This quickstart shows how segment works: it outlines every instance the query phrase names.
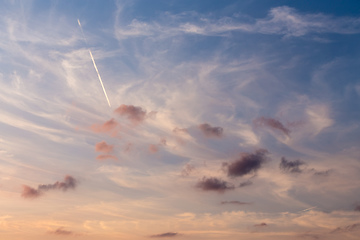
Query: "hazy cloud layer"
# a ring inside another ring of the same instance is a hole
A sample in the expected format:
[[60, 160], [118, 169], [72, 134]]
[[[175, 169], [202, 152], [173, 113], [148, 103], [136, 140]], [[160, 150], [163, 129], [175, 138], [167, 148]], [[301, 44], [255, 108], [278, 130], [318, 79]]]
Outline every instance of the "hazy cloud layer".
[[267, 156], [268, 152], [269, 151], [262, 149], [255, 151], [255, 153], [243, 153], [239, 159], [231, 163], [225, 163], [224, 165], [226, 169], [227, 173], [228, 176], [233, 177], [239, 177], [243, 176], [247, 174], [254, 173], [261, 168], [263, 164], [266, 160], [267, 159], [266, 154]]
[[223, 128], [221, 127], [213, 127], [209, 124], [207, 123], [203, 123], [198, 126], [199, 128], [206, 137], [212, 137], [219, 138], [223, 136]]
[[254, 120], [253, 121], [254, 126], [257, 127], [266, 127], [277, 130], [288, 136], [289, 136], [290, 132], [290, 130], [283, 125], [280, 121], [272, 118], [261, 117]]
[[77, 180], [73, 177], [69, 175], [68, 175], [64, 177], [64, 182], [56, 182], [53, 184], [43, 184], [39, 185], [37, 189], [29, 187], [30, 186], [25, 185], [23, 186], [23, 190], [21, 195], [25, 198], [35, 198], [40, 196], [45, 192], [51, 190], [59, 190], [66, 191], [69, 189], [74, 189], [77, 185]]
[[227, 190], [231, 190], [235, 189], [234, 185], [220, 179], [213, 177], [208, 177], [210, 178], [204, 177], [203, 178], [203, 179], [196, 184], [196, 187], [202, 190], [207, 191], [216, 191], [222, 193]]
[[[300, 169], [300, 166], [305, 165], [305, 162], [301, 161], [302, 160], [297, 160], [291, 161], [287, 160], [284, 156], [283, 158], [282, 156], [281, 161], [279, 165], [279, 168], [285, 172], [296, 173], [300, 173], [304, 170]], [[321, 175], [320, 173], [319, 175]]]

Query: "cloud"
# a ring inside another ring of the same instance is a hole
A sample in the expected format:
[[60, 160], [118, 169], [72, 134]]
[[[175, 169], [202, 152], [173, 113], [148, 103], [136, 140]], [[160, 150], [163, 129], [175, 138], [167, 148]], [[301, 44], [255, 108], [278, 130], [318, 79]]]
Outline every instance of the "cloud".
[[350, 232], [360, 230], [360, 223], [356, 223], [354, 224], [348, 225], [344, 227], [339, 227], [332, 231], [330, 232], [333, 233], [337, 233]]
[[118, 129], [116, 129], [119, 125], [114, 118], [111, 119], [102, 124], [94, 124], [91, 126], [91, 130], [96, 133], [109, 133], [113, 136], [117, 136], [118, 132]]
[[159, 149], [157, 145], [151, 144], [149, 146], [149, 148], [148, 148], [151, 153], [155, 153], [159, 151]]
[[194, 166], [190, 164], [186, 164], [182, 170], [181, 172], [181, 176], [186, 177], [188, 176], [196, 169], [195, 166]]
[[185, 128], [181, 128], [175, 127], [173, 130], [174, 133], [179, 134], [188, 133], [188, 130]]
[[355, 211], [359, 211], [360, 213], [360, 204], [356, 206], [354, 210]]
[[75, 188], [77, 184], [77, 180], [73, 177], [69, 175], [68, 175], [64, 177], [64, 182], [58, 182], [58, 181], [53, 184], [46, 184], [48, 185], [43, 184], [38, 186], [38, 190], [42, 191], [46, 191], [56, 189], [65, 191], [69, 189], [73, 189]]
[[240, 189], [242, 187], [248, 186], [253, 184], [253, 182], [249, 180], [244, 182], [241, 182], [239, 185]]
[[23, 190], [21, 196], [25, 198], [36, 198], [40, 196], [41, 196], [42, 193], [39, 191], [38, 190], [26, 185], [23, 185]]
[[256, 153], [250, 153], [252, 154], [246, 153], [242, 154], [241, 158], [231, 163], [224, 163], [224, 166], [226, 166], [227, 175], [233, 177], [239, 177], [250, 173], [254, 173], [259, 169], [260, 169], [263, 164], [266, 160], [266, 156], [268, 153], [268, 151], [264, 149], [260, 149], [256, 151], [254, 152]]
[[284, 158], [286, 157], [282, 157], [281, 160], [280, 165], [279, 163], [279, 168], [285, 172], [296, 173], [300, 173], [304, 170], [299, 169], [301, 168], [298, 168], [306, 163], [300, 160], [289, 161]]
[[158, 234], [150, 236], [152, 238], [157, 238], [170, 237], [174, 237], [179, 236], [179, 233], [175, 232], [168, 232], [166, 233]]
[[255, 224], [254, 227], [264, 227], [269, 226], [264, 222], [263, 222], [259, 224]]
[[207, 123], [203, 123], [198, 126], [199, 128], [203, 133], [206, 137], [214, 137], [219, 138], [223, 136], [223, 128], [221, 127], [213, 127], [209, 124]]
[[26, 185], [23, 185], [23, 190], [21, 196], [25, 198], [35, 198], [39, 197], [45, 192], [51, 190], [61, 190], [65, 191], [69, 189], [73, 189], [75, 188], [77, 184], [77, 180], [73, 177], [69, 175], [68, 175], [64, 177], [64, 182], [58, 182], [58, 181], [53, 184], [43, 184], [39, 185], [37, 189], [30, 187]]
[[228, 204], [241, 205], [245, 205], [252, 204], [248, 202], [234, 201], [222, 201], [221, 204], [223, 205]]
[[217, 178], [213, 177], [208, 177], [210, 178], [203, 177], [203, 179], [197, 183], [196, 187], [201, 189], [205, 191], [217, 191], [221, 193], [222, 193], [226, 190], [233, 190], [235, 187], [227, 182]]
[[290, 132], [290, 130], [284, 126], [281, 122], [275, 119], [271, 118], [260, 117], [253, 120], [253, 123], [255, 127], [268, 127], [273, 129], [278, 130], [287, 136], [289, 136]]
[[140, 107], [135, 106], [131, 105], [125, 105], [123, 104], [113, 111], [118, 114], [120, 114], [119, 115], [127, 118], [133, 122], [134, 123], [139, 123], [144, 121], [146, 117], [146, 110], [144, 110]]
[[110, 159], [117, 160], [119, 159], [115, 156], [110, 154], [101, 154], [103, 155], [98, 155], [96, 158], [96, 159], [102, 161], [100, 160], [105, 160]]
[[64, 230], [62, 226], [61, 228], [56, 229], [55, 231], [52, 231], [48, 232], [51, 234], [58, 235], [71, 235], [75, 234], [71, 231]]
[[99, 152], [110, 153], [113, 151], [113, 145], [109, 145], [104, 141], [100, 142], [95, 145], [95, 151]]

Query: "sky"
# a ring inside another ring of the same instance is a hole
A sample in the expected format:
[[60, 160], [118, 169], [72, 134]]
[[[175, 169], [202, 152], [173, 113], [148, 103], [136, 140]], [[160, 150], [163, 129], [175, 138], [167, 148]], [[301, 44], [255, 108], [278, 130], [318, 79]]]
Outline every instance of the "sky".
[[192, 0], [56, 1], [35, 0], [31, 1], [1, 0], [0, 21], [0, 239], [23, 240], [75, 239], [100, 240], [131, 239], [238, 240], [358, 239], [360, 232], [360, 4], [357, 0], [336, 1], [246, 0], [240, 1]]

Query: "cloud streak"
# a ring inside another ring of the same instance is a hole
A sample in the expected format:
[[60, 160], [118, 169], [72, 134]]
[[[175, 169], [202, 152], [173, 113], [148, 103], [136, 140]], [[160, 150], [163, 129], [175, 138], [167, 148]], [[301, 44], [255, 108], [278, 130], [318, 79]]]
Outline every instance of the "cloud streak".
[[23, 190], [21, 194], [22, 197], [27, 198], [35, 198], [40, 197], [43, 193], [48, 191], [51, 190], [59, 190], [66, 191], [69, 189], [74, 189], [77, 185], [77, 180], [73, 177], [69, 175], [66, 175], [63, 182], [58, 182], [58, 181], [53, 184], [43, 184], [39, 185], [37, 189], [30, 187], [26, 185], [23, 185]]
[[179, 236], [179, 233], [175, 232], [167, 232], [165, 233], [153, 235], [150, 236], [150, 238], [163, 238], [174, 237]]
[[290, 130], [284, 126], [281, 122], [277, 120], [272, 118], [261, 117], [259, 118], [255, 118], [257, 119], [253, 120], [253, 123], [255, 127], [266, 127], [277, 130], [283, 133], [284, 135], [289, 136], [290, 132]]

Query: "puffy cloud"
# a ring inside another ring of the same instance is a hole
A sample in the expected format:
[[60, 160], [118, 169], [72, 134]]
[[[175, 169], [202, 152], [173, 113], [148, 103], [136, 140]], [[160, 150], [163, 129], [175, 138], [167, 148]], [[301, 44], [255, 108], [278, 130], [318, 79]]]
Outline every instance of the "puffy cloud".
[[77, 184], [77, 180], [73, 177], [69, 175], [68, 175], [64, 177], [64, 182], [58, 182], [58, 181], [53, 184], [46, 184], [48, 185], [43, 184], [38, 186], [38, 190], [41, 191], [47, 191], [49, 190], [56, 189], [65, 191], [69, 189], [73, 189], [75, 188]]
[[110, 145], [108, 144], [104, 141], [100, 142], [95, 145], [95, 151], [100, 152], [109, 153], [113, 151], [113, 145]]
[[[300, 173], [304, 170], [301, 170], [299, 167], [305, 164], [303, 161], [299, 160], [290, 161], [282, 157], [279, 166], [280, 169], [286, 172], [295, 173]], [[321, 175], [320, 173], [319, 175]]]
[[147, 113], [146, 115], [146, 110], [144, 110], [140, 107], [131, 105], [125, 105], [123, 104], [113, 111], [118, 114], [120, 114], [119, 115], [127, 118], [133, 122], [134, 123], [139, 123], [145, 120]]
[[203, 177], [203, 179], [197, 183], [196, 187], [197, 187], [205, 191], [217, 191], [221, 193], [222, 193], [226, 190], [233, 190], [235, 187], [231, 184], [227, 182], [217, 178], [213, 177], [208, 177], [210, 178]]
[[102, 124], [94, 124], [91, 126], [91, 130], [96, 133], [109, 133], [113, 136], [117, 136], [118, 132], [118, 129], [117, 129], [119, 125], [114, 118], [111, 119]]
[[214, 137], [219, 138], [223, 136], [223, 128], [221, 127], [213, 127], [209, 124], [207, 123], [203, 123], [198, 126], [199, 128], [203, 133], [206, 137]]
[[225, 168], [226, 166], [227, 175], [233, 177], [238, 177], [243, 176], [250, 173], [254, 173], [259, 169], [260, 169], [263, 164], [266, 160], [267, 159], [266, 155], [268, 154], [268, 151], [264, 149], [260, 149], [256, 151], [254, 152], [256, 153], [243, 153], [240, 159], [236, 160], [235, 162], [229, 163], [224, 163]]
[[26, 185], [23, 185], [23, 190], [21, 196], [25, 198], [36, 198], [40, 196], [41, 196], [42, 193], [39, 191], [38, 190]]
[[179, 235], [179, 233], [175, 232], [168, 232], [166, 233], [158, 234], [150, 236], [152, 238], [161, 238], [170, 237], [174, 237]]
[[257, 127], [268, 127], [273, 129], [278, 130], [284, 134], [288, 136], [289, 136], [290, 132], [290, 130], [284, 126], [281, 122], [275, 119], [271, 118], [270, 118], [261, 117], [254, 120], [253, 121], [254, 126]]
[[64, 182], [58, 182], [58, 181], [53, 184], [43, 184], [39, 185], [37, 189], [30, 187], [26, 185], [23, 185], [23, 190], [21, 196], [25, 198], [35, 198], [40, 197], [43, 193], [44, 192], [51, 190], [61, 190], [65, 191], [69, 189], [73, 189], [75, 188], [77, 184], [77, 180], [73, 177], [69, 175], [68, 175], [64, 177]]
[[51, 234], [58, 235], [71, 235], [75, 234], [71, 231], [64, 230], [62, 226], [61, 228], [56, 229], [55, 231], [52, 231], [48, 232]]
[[221, 204], [223, 205], [228, 204], [241, 205], [245, 205], [252, 204], [248, 202], [234, 201], [222, 201]]

